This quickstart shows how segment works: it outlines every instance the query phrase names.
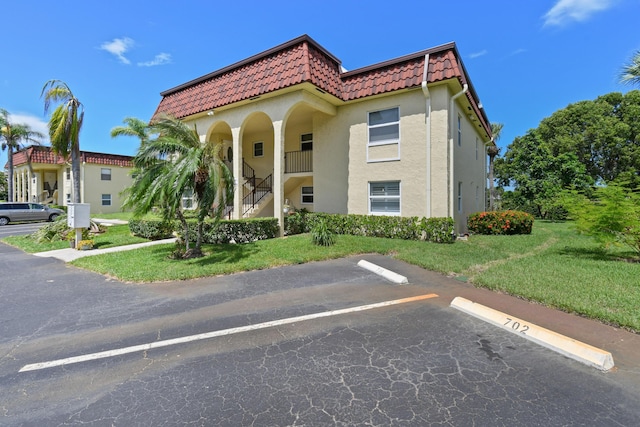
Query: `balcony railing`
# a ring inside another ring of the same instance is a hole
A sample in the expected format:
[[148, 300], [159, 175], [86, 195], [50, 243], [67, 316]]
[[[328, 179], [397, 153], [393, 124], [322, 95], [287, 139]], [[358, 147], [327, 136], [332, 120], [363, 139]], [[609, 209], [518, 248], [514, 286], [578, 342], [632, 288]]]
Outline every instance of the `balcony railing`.
[[313, 172], [313, 150], [306, 150], [304, 151], [297, 151], [285, 152], [285, 173], [292, 173]]

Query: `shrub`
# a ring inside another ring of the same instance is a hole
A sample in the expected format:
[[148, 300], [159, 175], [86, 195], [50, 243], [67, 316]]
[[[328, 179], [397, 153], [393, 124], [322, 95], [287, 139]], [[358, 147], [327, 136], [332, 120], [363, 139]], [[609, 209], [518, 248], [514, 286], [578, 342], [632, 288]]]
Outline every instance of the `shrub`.
[[322, 220], [315, 224], [311, 231], [312, 243], [319, 246], [332, 246], [335, 242], [335, 238], [334, 234], [327, 226], [326, 221]]
[[[254, 218], [252, 219], [211, 221], [206, 221], [203, 225], [203, 243], [217, 244], [224, 243], [245, 243], [273, 238], [277, 236], [279, 232], [279, 226], [276, 218]], [[189, 230], [188, 241], [195, 241], [197, 223], [193, 220], [188, 220]], [[184, 240], [184, 231], [179, 229], [178, 233], [180, 238]]]
[[94, 245], [94, 241], [90, 239], [86, 240], [80, 240], [82, 241], [78, 242], [77, 247], [78, 250], [84, 250], [93, 249]]
[[175, 224], [171, 221], [152, 220], [140, 219], [133, 219], [128, 222], [130, 231], [135, 235], [141, 237], [151, 240], [158, 240], [171, 237], [175, 228]]
[[525, 212], [508, 210], [506, 211], [484, 212], [475, 213], [469, 216], [467, 224], [469, 231], [476, 234], [497, 235], [531, 234], [534, 219], [533, 215]]
[[285, 235], [297, 234], [310, 232], [318, 222], [325, 222], [327, 228], [335, 234], [343, 234], [372, 237], [395, 238], [409, 240], [425, 240], [439, 243], [454, 242], [454, 221], [450, 218], [429, 218], [386, 216], [377, 216], [369, 215], [314, 213], [300, 214], [296, 213], [285, 218]]

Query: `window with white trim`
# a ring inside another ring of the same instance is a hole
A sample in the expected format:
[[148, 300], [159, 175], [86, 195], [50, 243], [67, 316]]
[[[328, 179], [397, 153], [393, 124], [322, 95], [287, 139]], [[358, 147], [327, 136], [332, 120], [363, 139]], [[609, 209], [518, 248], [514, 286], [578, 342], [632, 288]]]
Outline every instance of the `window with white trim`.
[[264, 142], [254, 142], [253, 149], [254, 158], [255, 157], [263, 157], [264, 155]]
[[314, 201], [313, 186], [302, 186], [301, 189], [301, 203], [304, 204], [313, 204]]
[[111, 169], [109, 168], [101, 168], [101, 180], [106, 180], [110, 181], [111, 179]]
[[479, 142], [478, 137], [476, 137], [475, 142], [475, 159], [478, 160], [479, 156]]
[[71, 179], [71, 170], [68, 166], [65, 170], [66, 179], [69, 180]]
[[458, 208], [458, 212], [462, 212], [462, 204], [463, 206], [462, 199], [462, 190], [463, 184], [462, 182], [458, 182], [458, 192], [457, 196]]
[[111, 206], [112, 202], [112, 198], [111, 194], [102, 194], [101, 199], [101, 205], [104, 206]]
[[367, 155], [367, 162], [373, 162], [400, 160], [400, 116], [399, 107], [394, 107], [385, 110], [373, 111], [368, 113], [368, 132]]
[[379, 215], [400, 216], [400, 181], [387, 181], [385, 182], [369, 182], [369, 213], [375, 215]]
[[313, 136], [312, 132], [307, 134], [302, 134], [300, 140], [300, 150], [303, 151], [311, 151], [313, 148]]
[[195, 208], [194, 203], [194, 194], [192, 189], [186, 189], [182, 195], [182, 208], [187, 210], [191, 210]]
[[398, 143], [400, 138], [399, 134], [400, 130], [399, 125], [400, 121], [399, 114], [399, 107], [389, 109], [371, 112], [368, 113], [368, 141], [369, 145], [376, 145], [394, 143]]
[[460, 115], [458, 115], [457, 120], [457, 144], [460, 148], [462, 144], [462, 130], [461, 123], [462, 125], [462, 120]]

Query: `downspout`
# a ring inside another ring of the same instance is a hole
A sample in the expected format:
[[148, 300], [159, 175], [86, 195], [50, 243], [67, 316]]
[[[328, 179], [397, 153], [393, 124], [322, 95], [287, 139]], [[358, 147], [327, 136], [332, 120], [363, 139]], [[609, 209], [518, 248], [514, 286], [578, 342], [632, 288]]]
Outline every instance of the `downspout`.
[[455, 197], [454, 196], [455, 189], [454, 176], [454, 129], [457, 132], [455, 124], [455, 119], [456, 115], [454, 113], [455, 100], [459, 97], [465, 94], [468, 90], [468, 84], [465, 83], [461, 91], [453, 95], [450, 101], [450, 106], [449, 110], [451, 117], [450, 126], [449, 153], [448, 171], [449, 173], [449, 208], [448, 217], [454, 218], [455, 207], [454, 204]]
[[426, 100], [425, 110], [426, 116], [426, 217], [429, 218], [432, 216], [432, 190], [431, 167], [432, 158], [431, 155], [431, 101], [430, 94], [427, 83], [429, 60], [429, 55], [428, 52], [425, 56], [425, 63], [421, 87]]

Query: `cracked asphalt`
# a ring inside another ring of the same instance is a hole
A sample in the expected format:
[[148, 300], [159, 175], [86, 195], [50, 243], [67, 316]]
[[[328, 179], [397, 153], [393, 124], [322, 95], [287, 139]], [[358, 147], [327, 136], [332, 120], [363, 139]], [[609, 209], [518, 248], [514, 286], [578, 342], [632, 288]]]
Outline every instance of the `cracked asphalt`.
[[[639, 336], [503, 296], [499, 296], [385, 257], [373, 255], [177, 283], [125, 284], [45, 258], [37, 258], [0, 243], [0, 426], [418, 426], [431, 425], [454, 426], [631, 426], [640, 425], [640, 372], [629, 346], [640, 345]], [[568, 329], [611, 347], [618, 367], [609, 372], [600, 372], [448, 307], [456, 295], [505, 309], [548, 328], [553, 320], [562, 334]], [[24, 365], [333, 310], [428, 294], [439, 294], [435, 298], [250, 331], [29, 372], [18, 372]], [[395, 285], [355, 265], [362, 258], [409, 277], [409, 285]]]

